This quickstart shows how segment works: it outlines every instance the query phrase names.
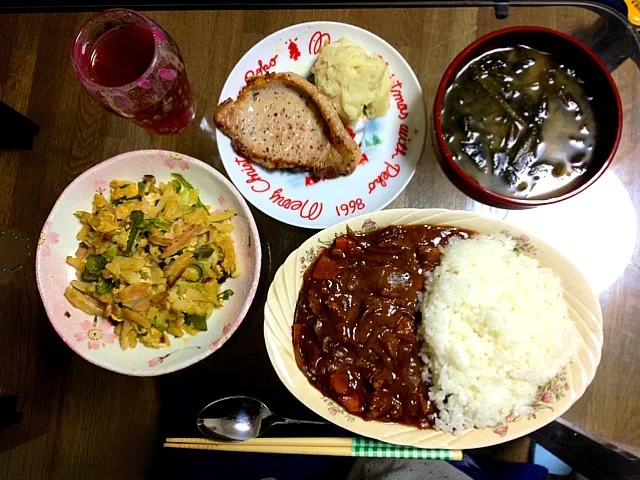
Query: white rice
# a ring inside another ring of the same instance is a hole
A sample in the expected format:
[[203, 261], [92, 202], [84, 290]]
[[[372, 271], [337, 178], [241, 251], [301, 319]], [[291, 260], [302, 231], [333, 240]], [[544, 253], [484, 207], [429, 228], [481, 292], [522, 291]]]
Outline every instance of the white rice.
[[424, 338], [423, 357], [426, 364], [424, 378], [432, 383], [429, 395], [439, 410], [435, 428], [445, 431], [459, 433], [464, 429], [492, 427], [509, 415], [519, 416], [529, 414], [538, 386], [553, 378], [573, 358], [579, 333], [569, 315], [560, 280], [550, 269], [540, 267], [537, 260], [515, 253], [516, 241], [504, 235], [479, 235], [468, 239], [453, 239], [444, 250], [441, 264], [428, 275], [422, 308], [423, 318], [420, 333]]

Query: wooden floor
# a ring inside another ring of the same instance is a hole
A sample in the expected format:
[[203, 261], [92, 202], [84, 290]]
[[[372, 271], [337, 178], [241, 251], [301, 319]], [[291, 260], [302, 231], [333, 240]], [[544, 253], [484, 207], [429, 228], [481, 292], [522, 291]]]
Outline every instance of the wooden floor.
[[[165, 148], [201, 158], [219, 166], [219, 158], [196, 124], [177, 137], [162, 138], [150, 136], [134, 125], [102, 111], [89, 100], [72, 73], [69, 57], [72, 40], [89, 14], [34, 14], [26, 15], [0, 15], [0, 100], [41, 124], [33, 151], [0, 151], [0, 231], [14, 232], [22, 241], [23, 268], [16, 269], [11, 278], [0, 281], [0, 394], [18, 394], [22, 423], [0, 432], [0, 479], [79, 479], [144, 478], [157, 451], [159, 399], [154, 379], [129, 378], [94, 367], [71, 352], [56, 335], [46, 317], [36, 289], [33, 268], [33, 254], [40, 229], [58, 195], [71, 180], [92, 165], [121, 152], [143, 148]], [[244, 52], [267, 34], [294, 23], [321, 19], [353, 23], [384, 37], [406, 57], [420, 79], [429, 109], [439, 79], [452, 57], [477, 36], [502, 26], [489, 10], [463, 9], [451, 10], [438, 9], [325, 11], [225, 12], [162, 12], [149, 14], [167, 28], [181, 48], [198, 98], [200, 115], [213, 110], [226, 76]], [[637, 253], [623, 280], [615, 284], [601, 296], [605, 317], [605, 350], [600, 372], [584, 397], [564, 417], [592, 433], [630, 445], [640, 446], [640, 348], [640, 324], [636, 319], [640, 305], [640, 259]], [[420, 206], [460, 207], [467, 200], [446, 181], [435, 164], [429, 144], [413, 183], [424, 182], [407, 190], [393, 205], [414, 205], [421, 194]], [[576, 8], [513, 9], [513, 23], [535, 23], [567, 30], [596, 22], [595, 14]], [[616, 173], [629, 188], [633, 200], [640, 203], [639, 170], [632, 168], [640, 133], [627, 126]], [[624, 91], [625, 115], [638, 119], [639, 79], [635, 65], [624, 65], [614, 76]]]

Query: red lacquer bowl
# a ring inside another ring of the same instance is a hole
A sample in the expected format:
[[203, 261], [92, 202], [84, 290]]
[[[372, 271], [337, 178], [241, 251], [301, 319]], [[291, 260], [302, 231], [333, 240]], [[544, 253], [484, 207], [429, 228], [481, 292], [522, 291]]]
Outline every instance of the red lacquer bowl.
[[[622, 128], [622, 107], [618, 90], [606, 66], [586, 45], [563, 33], [546, 28], [531, 26], [518, 26], [495, 31], [477, 39], [456, 56], [446, 70], [437, 90], [433, 113], [436, 143], [439, 151], [438, 159], [441, 167], [451, 182], [461, 191], [476, 201], [499, 208], [514, 209], [524, 209], [558, 202], [574, 196], [589, 187], [602, 175], [612, 162], [619, 144]], [[594, 154], [586, 172], [573, 182], [569, 190], [562, 190], [545, 198], [519, 199], [504, 196], [484, 188], [464, 172], [457, 163], [448, 147], [443, 133], [441, 116], [445, 94], [458, 73], [470, 62], [484, 53], [499, 48], [511, 47], [523, 45], [549, 53], [559, 62], [565, 64], [576, 71], [578, 77], [584, 81], [584, 87], [588, 95], [593, 97], [592, 105], [597, 127], [597, 139]]]

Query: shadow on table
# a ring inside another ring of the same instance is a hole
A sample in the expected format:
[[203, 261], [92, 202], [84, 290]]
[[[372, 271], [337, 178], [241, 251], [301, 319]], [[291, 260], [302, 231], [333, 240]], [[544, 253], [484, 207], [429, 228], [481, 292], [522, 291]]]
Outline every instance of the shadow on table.
[[[273, 478], [280, 480], [308, 480], [345, 479], [354, 464], [355, 458], [299, 455], [260, 454], [168, 449], [162, 448], [162, 443], [166, 437], [200, 437], [196, 422], [197, 415], [203, 406], [216, 398], [236, 394], [252, 395], [265, 400], [277, 413], [303, 418], [310, 418], [310, 413], [304, 413], [305, 407], [291, 408], [288, 402], [273, 403], [277, 399], [266, 392], [269, 383], [256, 382], [243, 388], [225, 382], [215, 375], [207, 376], [203, 373], [214, 354], [201, 364], [202, 371], [192, 373], [188, 371], [158, 378], [157, 384], [161, 407], [159, 415], [160, 438], [152, 468], [148, 478], [213, 478], [221, 480], [231, 479], [235, 480]], [[272, 436], [344, 436], [348, 433], [332, 425], [315, 426], [310, 430], [308, 426], [289, 425], [272, 427], [268, 432]], [[202, 378], [217, 379], [206, 384]], [[202, 380], [193, 382], [194, 377]], [[291, 403], [298, 401], [291, 397]], [[198, 370], [196, 365], [190, 370]], [[273, 381], [280, 382], [276, 377]]]
[[166, 449], [156, 457], [151, 473], [147, 478], [154, 479], [197, 478], [214, 478], [218, 480], [257, 480], [271, 478], [279, 480], [307, 480], [346, 479], [352, 467], [355, 460], [349, 457], [336, 457], [301, 455], [260, 454], [205, 451], [196, 451]]
[[4, 427], [0, 427], [0, 454], [49, 433], [55, 424], [61, 402], [64, 386], [62, 379], [66, 377], [69, 370], [72, 353], [57, 336], [47, 318], [41, 303], [32, 299], [37, 298], [32, 268], [16, 277], [15, 281], [1, 286], [3, 293], [0, 297], [0, 312], [4, 312], [2, 321], [12, 321], [12, 326], [0, 325], [0, 330], [4, 332], [0, 337], [0, 348], [3, 368], [0, 374], [0, 393], [8, 398], [15, 395], [15, 403], [7, 401], [6, 407], [14, 406], [14, 412], [6, 412], [6, 421]]

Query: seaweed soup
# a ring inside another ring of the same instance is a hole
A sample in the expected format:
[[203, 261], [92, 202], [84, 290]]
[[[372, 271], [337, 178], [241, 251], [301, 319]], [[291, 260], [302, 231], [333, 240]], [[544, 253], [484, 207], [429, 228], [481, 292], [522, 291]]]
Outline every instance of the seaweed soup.
[[594, 150], [597, 134], [590, 97], [585, 93], [583, 82], [569, 66], [557, 62], [550, 54], [524, 46], [518, 46], [492, 50], [471, 61], [456, 77], [446, 94], [442, 114], [442, 124], [446, 142], [459, 166], [481, 186], [498, 194], [514, 198], [546, 198], [555, 196], [569, 190], [573, 182], [586, 171]]

